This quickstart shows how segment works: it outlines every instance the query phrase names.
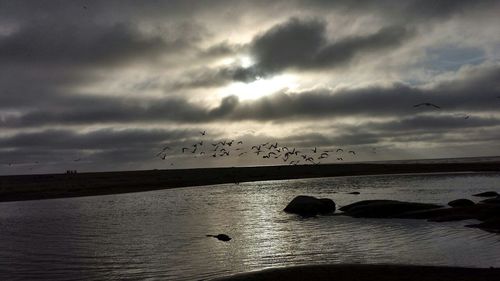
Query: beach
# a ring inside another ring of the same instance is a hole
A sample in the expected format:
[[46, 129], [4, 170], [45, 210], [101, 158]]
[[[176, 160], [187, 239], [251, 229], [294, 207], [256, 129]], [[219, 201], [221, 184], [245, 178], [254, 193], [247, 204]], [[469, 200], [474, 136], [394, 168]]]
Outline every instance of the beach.
[[155, 170], [88, 173], [5, 176], [0, 176], [0, 202], [57, 198], [103, 195], [164, 189], [181, 187], [257, 181], [349, 176], [395, 174], [474, 172], [500, 172], [500, 162], [494, 161], [492, 162], [468, 163], [364, 163], [342, 164], [302, 165], [272, 166], [244, 167], [189, 169]]

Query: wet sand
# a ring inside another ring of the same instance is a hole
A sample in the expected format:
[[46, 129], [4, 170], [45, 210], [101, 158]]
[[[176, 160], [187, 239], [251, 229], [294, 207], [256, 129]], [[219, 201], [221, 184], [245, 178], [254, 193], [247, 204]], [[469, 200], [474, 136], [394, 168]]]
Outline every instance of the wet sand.
[[500, 162], [486, 162], [484, 163], [450, 163], [428, 164], [378, 164], [371, 163], [307, 165], [285, 166], [270, 166], [225, 168], [158, 170], [112, 172], [67, 174], [26, 175], [18, 176], [0, 176], [0, 202], [99, 195], [146, 191], [181, 187], [268, 180], [277, 180], [307, 178], [368, 175], [397, 174], [467, 172], [500, 172]]
[[393, 265], [373, 265], [346, 264], [342, 265], [325, 265], [301, 266], [272, 269], [241, 274], [212, 280], [223, 281], [286, 280], [310, 280], [321, 281], [325, 280], [346, 281], [402, 281], [425, 281], [429, 280], [436, 281], [487, 281], [500, 280], [500, 269], [484, 268], [437, 267], [429, 266]]

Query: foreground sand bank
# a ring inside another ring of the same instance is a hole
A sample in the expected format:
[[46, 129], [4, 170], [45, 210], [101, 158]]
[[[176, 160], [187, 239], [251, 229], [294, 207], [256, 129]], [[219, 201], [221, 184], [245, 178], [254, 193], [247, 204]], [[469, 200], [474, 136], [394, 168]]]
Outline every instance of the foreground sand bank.
[[416, 173], [478, 172], [500, 172], [500, 162], [488, 162], [484, 163], [450, 163], [428, 164], [340, 164], [250, 167], [162, 170], [65, 174], [30, 175], [16, 176], [0, 176], [0, 202], [98, 195], [146, 191], [179, 187], [194, 186], [252, 181], [347, 176]]
[[300, 266], [272, 269], [241, 274], [212, 280], [215, 281], [224, 281], [285, 280], [310, 280], [321, 281], [325, 280], [346, 281], [414, 281], [426, 281], [430, 280], [435, 281], [487, 281], [500, 280], [500, 269], [496, 268], [471, 268], [449, 267], [418, 266], [404, 265], [359, 265], [350, 264], [346, 265], [326, 265]]

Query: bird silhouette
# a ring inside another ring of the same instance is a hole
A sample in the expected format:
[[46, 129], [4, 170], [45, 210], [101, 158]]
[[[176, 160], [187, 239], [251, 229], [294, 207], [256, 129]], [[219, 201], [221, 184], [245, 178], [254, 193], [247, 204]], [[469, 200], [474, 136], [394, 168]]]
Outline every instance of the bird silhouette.
[[428, 106], [433, 107], [437, 109], [441, 109], [441, 107], [431, 103], [425, 102], [426, 103], [422, 103], [414, 105], [413, 107]]
[[203, 136], [207, 135], [206, 134], [206, 130], [204, 131], [200, 131], [200, 134]]
[[356, 154], [355, 151], [351, 151], [353, 150], [347, 152], [354, 155]]
[[343, 149], [340, 148], [336, 150], [337, 154], [339, 152], [343, 152]]

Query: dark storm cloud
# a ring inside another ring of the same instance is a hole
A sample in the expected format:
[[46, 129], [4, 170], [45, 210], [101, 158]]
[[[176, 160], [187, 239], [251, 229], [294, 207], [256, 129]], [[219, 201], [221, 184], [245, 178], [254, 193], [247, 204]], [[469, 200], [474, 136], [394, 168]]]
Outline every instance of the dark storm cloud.
[[[250, 82], [259, 78], [271, 76], [289, 69], [306, 71], [311, 70], [321, 70], [327, 68], [335, 68], [349, 65], [358, 56], [369, 54], [380, 54], [398, 47], [406, 40], [414, 35], [414, 30], [401, 26], [390, 26], [384, 27], [372, 34], [345, 37], [332, 42], [329, 41], [325, 21], [292, 18], [285, 22], [274, 26], [268, 30], [258, 35], [245, 47], [256, 62], [251, 67], [228, 66], [212, 69], [206, 68], [183, 75], [190, 78], [186, 81], [177, 83], [185, 87], [208, 87], [221, 86], [233, 81], [244, 82]], [[208, 49], [205, 53], [235, 52], [235, 47], [230, 47], [223, 43]]]
[[70, 130], [59, 130], [49, 129], [41, 132], [20, 133], [9, 137], [0, 138], [0, 145], [3, 149], [18, 148], [45, 149], [62, 149], [118, 149], [136, 147], [144, 147], [150, 149], [158, 149], [158, 145], [164, 142], [170, 142], [189, 137], [196, 136], [198, 131], [187, 130], [133, 129], [116, 130], [110, 129], [103, 129], [86, 133], [80, 133]]
[[439, 20], [443, 20], [458, 14], [461, 14], [483, 8], [496, 4], [499, 1], [493, 0], [480, 0], [476, 1], [458, 0], [446, 0], [432, 1], [410, 0], [397, 1], [387, 0], [341, 0], [337, 1], [323, 0], [298, 0], [297, 3], [302, 6], [321, 10], [330, 9], [337, 9], [345, 13], [356, 14], [363, 14], [367, 12], [380, 15], [385, 17], [389, 20], [400, 21], [416, 21]]
[[288, 68], [305, 69], [319, 69], [327, 67], [338, 67], [349, 63], [356, 55], [392, 49], [397, 47], [406, 39], [412, 35], [412, 31], [402, 26], [395, 26], [385, 27], [372, 34], [346, 37], [330, 43], [327, 37], [326, 23], [315, 20], [302, 20], [293, 18], [286, 22], [275, 26], [252, 40], [251, 51], [257, 62], [257, 67], [265, 73], [274, 73], [282, 71]]
[[[281, 92], [252, 101], [240, 101], [236, 96], [227, 96], [214, 109], [178, 98], [168, 98], [156, 100], [144, 100], [140, 102], [106, 97], [66, 97], [60, 108], [49, 110], [37, 110], [18, 116], [0, 118], [0, 127], [29, 127], [60, 124], [85, 125], [104, 123], [165, 122], [198, 123], [220, 121], [235, 121], [246, 120], [269, 121], [320, 120], [325, 118], [355, 116], [360, 117], [396, 117], [402, 119], [420, 114], [472, 114], [497, 111], [500, 106], [497, 96], [500, 96], [500, 67], [491, 66], [473, 69], [454, 79], [431, 86], [416, 87], [398, 83], [387, 86], [372, 86], [356, 89], [346, 89], [333, 91], [328, 89], [313, 90], [296, 93]], [[429, 102], [439, 105], [441, 109], [423, 106], [414, 108], [414, 104]], [[433, 123], [430, 119], [426, 123]], [[472, 119], [467, 121], [477, 122]]]
[[144, 59], [153, 58], [159, 54], [184, 47], [187, 43], [180, 40], [168, 42], [159, 37], [143, 35], [131, 25], [125, 23], [108, 25], [97, 25], [92, 23], [82, 24], [62, 23], [54, 21], [41, 21], [39, 22], [27, 22], [22, 24], [19, 29], [7, 35], [0, 36], [0, 63], [6, 64], [23, 63], [50, 65], [67, 64], [75, 65], [82, 64], [94, 65], [123, 63], [140, 58]]

